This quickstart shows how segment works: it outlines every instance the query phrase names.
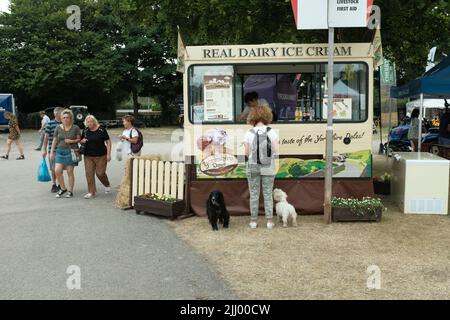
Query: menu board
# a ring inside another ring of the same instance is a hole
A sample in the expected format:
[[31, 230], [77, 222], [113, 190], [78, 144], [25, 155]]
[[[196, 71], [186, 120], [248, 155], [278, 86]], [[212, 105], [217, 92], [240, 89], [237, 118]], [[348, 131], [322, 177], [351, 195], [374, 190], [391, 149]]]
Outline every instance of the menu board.
[[204, 76], [204, 122], [228, 122], [233, 121], [233, 77], [228, 75], [222, 76]]
[[[352, 118], [352, 99], [350, 98], [336, 98], [334, 99], [333, 108], [333, 119], [342, 120], [351, 120]], [[328, 99], [324, 97], [323, 102], [323, 114], [322, 118], [327, 120], [328, 110]]]

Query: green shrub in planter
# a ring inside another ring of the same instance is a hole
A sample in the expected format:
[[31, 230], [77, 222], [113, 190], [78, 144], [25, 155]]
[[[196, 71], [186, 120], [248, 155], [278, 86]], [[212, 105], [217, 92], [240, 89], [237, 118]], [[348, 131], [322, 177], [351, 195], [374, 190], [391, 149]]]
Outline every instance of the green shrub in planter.
[[348, 198], [339, 198], [335, 197], [332, 199], [333, 215], [333, 221], [337, 222], [340, 221], [381, 221], [382, 212], [385, 208], [380, 199], [366, 197], [362, 199]]
[[161, 216], [167, 217], [173, 219], [179, 217], [185, 213], [185, 204], [184, 200], [175, 199], [171, 197], [154, 194], [147, 194], [145, 195], [134, 197], [135, 201], [134, 208], [137, 214], [140, 214], [144, 212]]

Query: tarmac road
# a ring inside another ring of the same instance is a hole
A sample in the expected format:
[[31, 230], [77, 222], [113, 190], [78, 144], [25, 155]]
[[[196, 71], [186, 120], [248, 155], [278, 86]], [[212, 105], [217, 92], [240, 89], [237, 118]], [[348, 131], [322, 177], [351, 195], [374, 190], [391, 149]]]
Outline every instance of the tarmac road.
[[[28, 131], [23, 136], [26, 153], [26, 161], [0, 161], [0, 299], [232, 299], [236, 297], [210, 267], [207, 262], [182, 241], [165, 222], [150, 216], [140, 216], [131, 211], [124, 211], [114, 208], [115, 190], [112, 195], [105, 195], [98, 182], [99, 196], [93, 200], [83, 200], [83, 195], [87, 192], [83, 166], [76, 169], [75, 199], [57, 199], [49, 192], [51, 185], [36, 182], [37, 169], [40, 159], [40, 152], [32, 151], [36, 145], [37, 133]], [[150, 152], [155, 149], [166, 152], [170, 152], [170, 135], [163, 134], [154, 138], [155, 143], [147, 143], [144, 151]], [[66, 283], [68, 279], [79, 274], [66, 274], [68, 267], [74, 265], [80, 268], [81, 290], [68, 290]], [[123, 163], [112, 161], [108, 171], [112, 185], [117, 187], [123, 174]], [[4, 151], [5, 134], [0, 134], [0, 153]], [[17, 152], [14, 148], [10, 158], [16, 159]]]

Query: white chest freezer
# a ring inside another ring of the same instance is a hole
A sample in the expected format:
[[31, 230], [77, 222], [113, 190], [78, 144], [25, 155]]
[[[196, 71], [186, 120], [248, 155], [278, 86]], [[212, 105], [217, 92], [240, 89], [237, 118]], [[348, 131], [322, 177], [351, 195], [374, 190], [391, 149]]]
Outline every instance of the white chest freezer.
[[391, 189], [394, 200], [403, 212], [409, 214], [427, 214], [448, 215], [449, 183], [449, 175], [450, 161], [430, 153], [397, 153], [393, 155]]

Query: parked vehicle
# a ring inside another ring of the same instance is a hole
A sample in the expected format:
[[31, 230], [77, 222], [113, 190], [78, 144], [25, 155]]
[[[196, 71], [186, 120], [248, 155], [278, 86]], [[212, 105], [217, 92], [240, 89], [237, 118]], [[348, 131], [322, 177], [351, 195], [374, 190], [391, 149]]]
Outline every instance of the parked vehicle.
[[[384, 148], [388, 155], [390, 155], [394, 152], [407, 152], [412, 151], [410, 141], [408, 138], [408, 134], [410, 126], [409, 124], [405, 124], [407, 125], [402, 125], [392, 129], [389, 135], [389, 151], [388, 148], [388, 143], [385, 143]], [[438, 142], [439, 130], [435, 128], [429, 128], [426, 135], [422, 139], [422, 144], [434, 144]]]
[[[410, 126], [409, 124], [405, 124], [394, 128], [390, 131], [389, 136], [389, 142], [384, 145], [385, 152], [390, 155], [394, 152], [406, 152], [410, 151], [410, 142], [408, 139], [408, 133]], [[387, 148], [389, 144], [389, 149]]]
[[6, 129], [8, 125], [8, 120], [4, 118], [4, 112], [12, 112], [10, 113], [16, 114], [16, 110], [15, 106], [14, 97], [12, 94], [0, 94], [0, 129]]
[[84, 129], [84, 122], [86, 118], [89, 114], [88, 107], [86, 106], [70, 106], [70, 110], [73, 112], [74, 116], [74, 123], [79, 127], [82, 129]]
[[122, 125], [122, 121], [120, 120], [98, 120], [100, 125], [106, 128], [118, 128]]

